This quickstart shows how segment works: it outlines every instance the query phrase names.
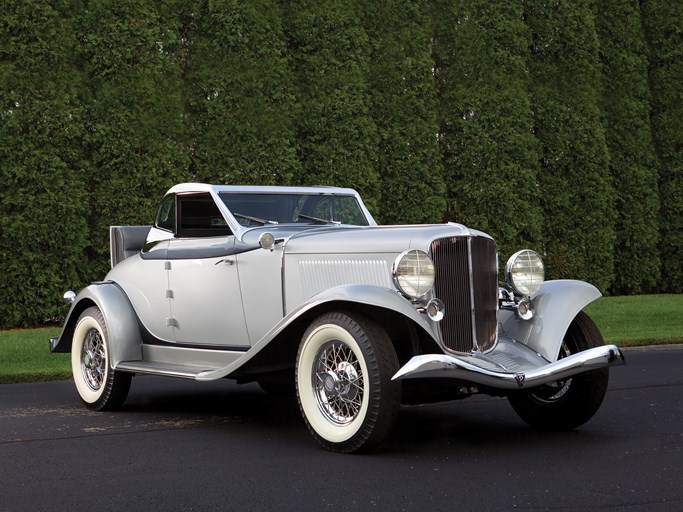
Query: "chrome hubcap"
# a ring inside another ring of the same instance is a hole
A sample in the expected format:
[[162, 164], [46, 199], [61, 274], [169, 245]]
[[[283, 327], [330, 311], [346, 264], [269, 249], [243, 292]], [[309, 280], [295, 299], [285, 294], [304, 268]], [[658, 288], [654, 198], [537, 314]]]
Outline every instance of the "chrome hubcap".
[[96, 391], [100, 389], [104, 379], [106, 367], [106, 355], [104, 347], [104, 342], [99, 332], [95, 329], [90, 329], [84, 338], [81, 354], [81, 369], [84, 380], [90, 389]]
[[312, 382], [317, 402], [321, 411], [327, 419], [334, 423], [342, 425], [347, 424], [354, 420], [360, 411], [363, 397], [363, 377], [358, 360], [352, 350], [345, 344], [339, 341], [331, 341], [322, 346], [316, 356], [312, 376]]

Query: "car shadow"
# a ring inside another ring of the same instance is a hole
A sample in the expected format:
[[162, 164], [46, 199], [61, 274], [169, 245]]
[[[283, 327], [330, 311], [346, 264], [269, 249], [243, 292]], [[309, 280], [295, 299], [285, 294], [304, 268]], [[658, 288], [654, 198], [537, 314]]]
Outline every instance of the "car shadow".
[[[476, 396], [463, 400], [402, 407], [395, 427], [384, 444], [373, 453], [380, 455], [415, 453], [444, 455], [450, 452], [477, 456], [480, 452], [522, 450], [560, 441], [585, 445], [608, 435], [600, 429], [584, 428], [567, 432], [555, 432], [533, 429], [520, 420], [505, 399]], [[258, 424], [258, 431], [265, 431], [270, 438], [290, 442], [292, 432], [301, 432], [301, 438], [305, 439], [306, 429], [295, 396], [284, 397], [269, 395], [256, 384], [239, 385], [229, 381], [202, 383], [187, 382], [150, 386], [153, 377], [134, 378], [134, 384], [123, 411], [134, 417], [155, 419], [172, 418], [192, 419], [192, 426], [211, 425], [224, 428], [243, 423]], [[143, 381], [146, 386], [137, 386], [135, 380]]]

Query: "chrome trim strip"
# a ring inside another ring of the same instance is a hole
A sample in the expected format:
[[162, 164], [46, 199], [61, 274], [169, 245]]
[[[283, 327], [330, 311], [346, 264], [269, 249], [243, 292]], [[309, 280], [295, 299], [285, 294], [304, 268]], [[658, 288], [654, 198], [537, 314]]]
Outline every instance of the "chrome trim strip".
[[473, 350], [479, 352], [479, 347], [477, 333], [476, 311], [475, 294], [474, 288], [475, 284], [474, 279], [474, 274], [472, 256], [472, 236], [467, 237], [467, 247], [468, 267], [470, 302], [471, 323], [472, 331], [472, 340]]
[[516, 371], [495, 365], [488, 361], [473, 356], [460, 358], [443, 354], [431, 354], [415, 356], [393, 376], [392, 380], [415, 378], [453, 378], [501, 389], [513, 390], [533, 387], [570, 377], [574, 375], [594, 369], [625, 364], [624, 356], [616, 345], [606, 345], [581, 352], [544, 365], [523, 365]]
[[204, 367], [196, 367], [181, 365], [167, 365], [137, 361], [120, 362], [115, 369], [119, 371], [134, 373], [142, 373], [150, 375], [156, 375], [181, 378], [192, 379], [196, 380], [199, 374], [208, 369]]

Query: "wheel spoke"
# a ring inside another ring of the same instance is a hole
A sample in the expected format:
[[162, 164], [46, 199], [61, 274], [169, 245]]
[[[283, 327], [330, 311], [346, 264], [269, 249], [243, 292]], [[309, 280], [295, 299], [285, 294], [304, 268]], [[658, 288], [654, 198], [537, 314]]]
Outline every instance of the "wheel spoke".
[[332, 341], [319, 349], [313, 371], [313, 382], [319, 407], [325, 416], [331, 421], [338, 424], [346, 424], [354, 420], [361, 408], [363, 396], [363, 377], [358, 368], [359, 364], [352, 350], [344, 343], [340, 341]]
[[104, 379], [106, 367], [106, 355], [102, 338], [99, 332], [92, 328], [86, 335], [83, 344], [81, 356], [81, 367], [84, 379], [86, 383], [92, 390], [96, 391], [102, 386]]

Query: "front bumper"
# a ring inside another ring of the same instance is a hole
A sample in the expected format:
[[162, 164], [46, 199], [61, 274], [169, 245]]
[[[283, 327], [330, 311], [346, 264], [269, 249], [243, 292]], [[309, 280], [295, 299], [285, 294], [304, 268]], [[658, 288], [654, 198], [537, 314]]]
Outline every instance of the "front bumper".
[[488, 354], [475, 353], [461, 356], [441, 354], [429, 354], [416, 356], [411, 359], [393, 376], [392, 380], [423, 378], [453, 378], [492, 388], [514, 390], [533, 387], [564, 379], [594, 369], [625, 364], [624, 356], [616, 345], [607, 345], [583, 351], [553, 362], [548, 361], [525, 345], [511, 340], [500, 339], [497, 348]]

